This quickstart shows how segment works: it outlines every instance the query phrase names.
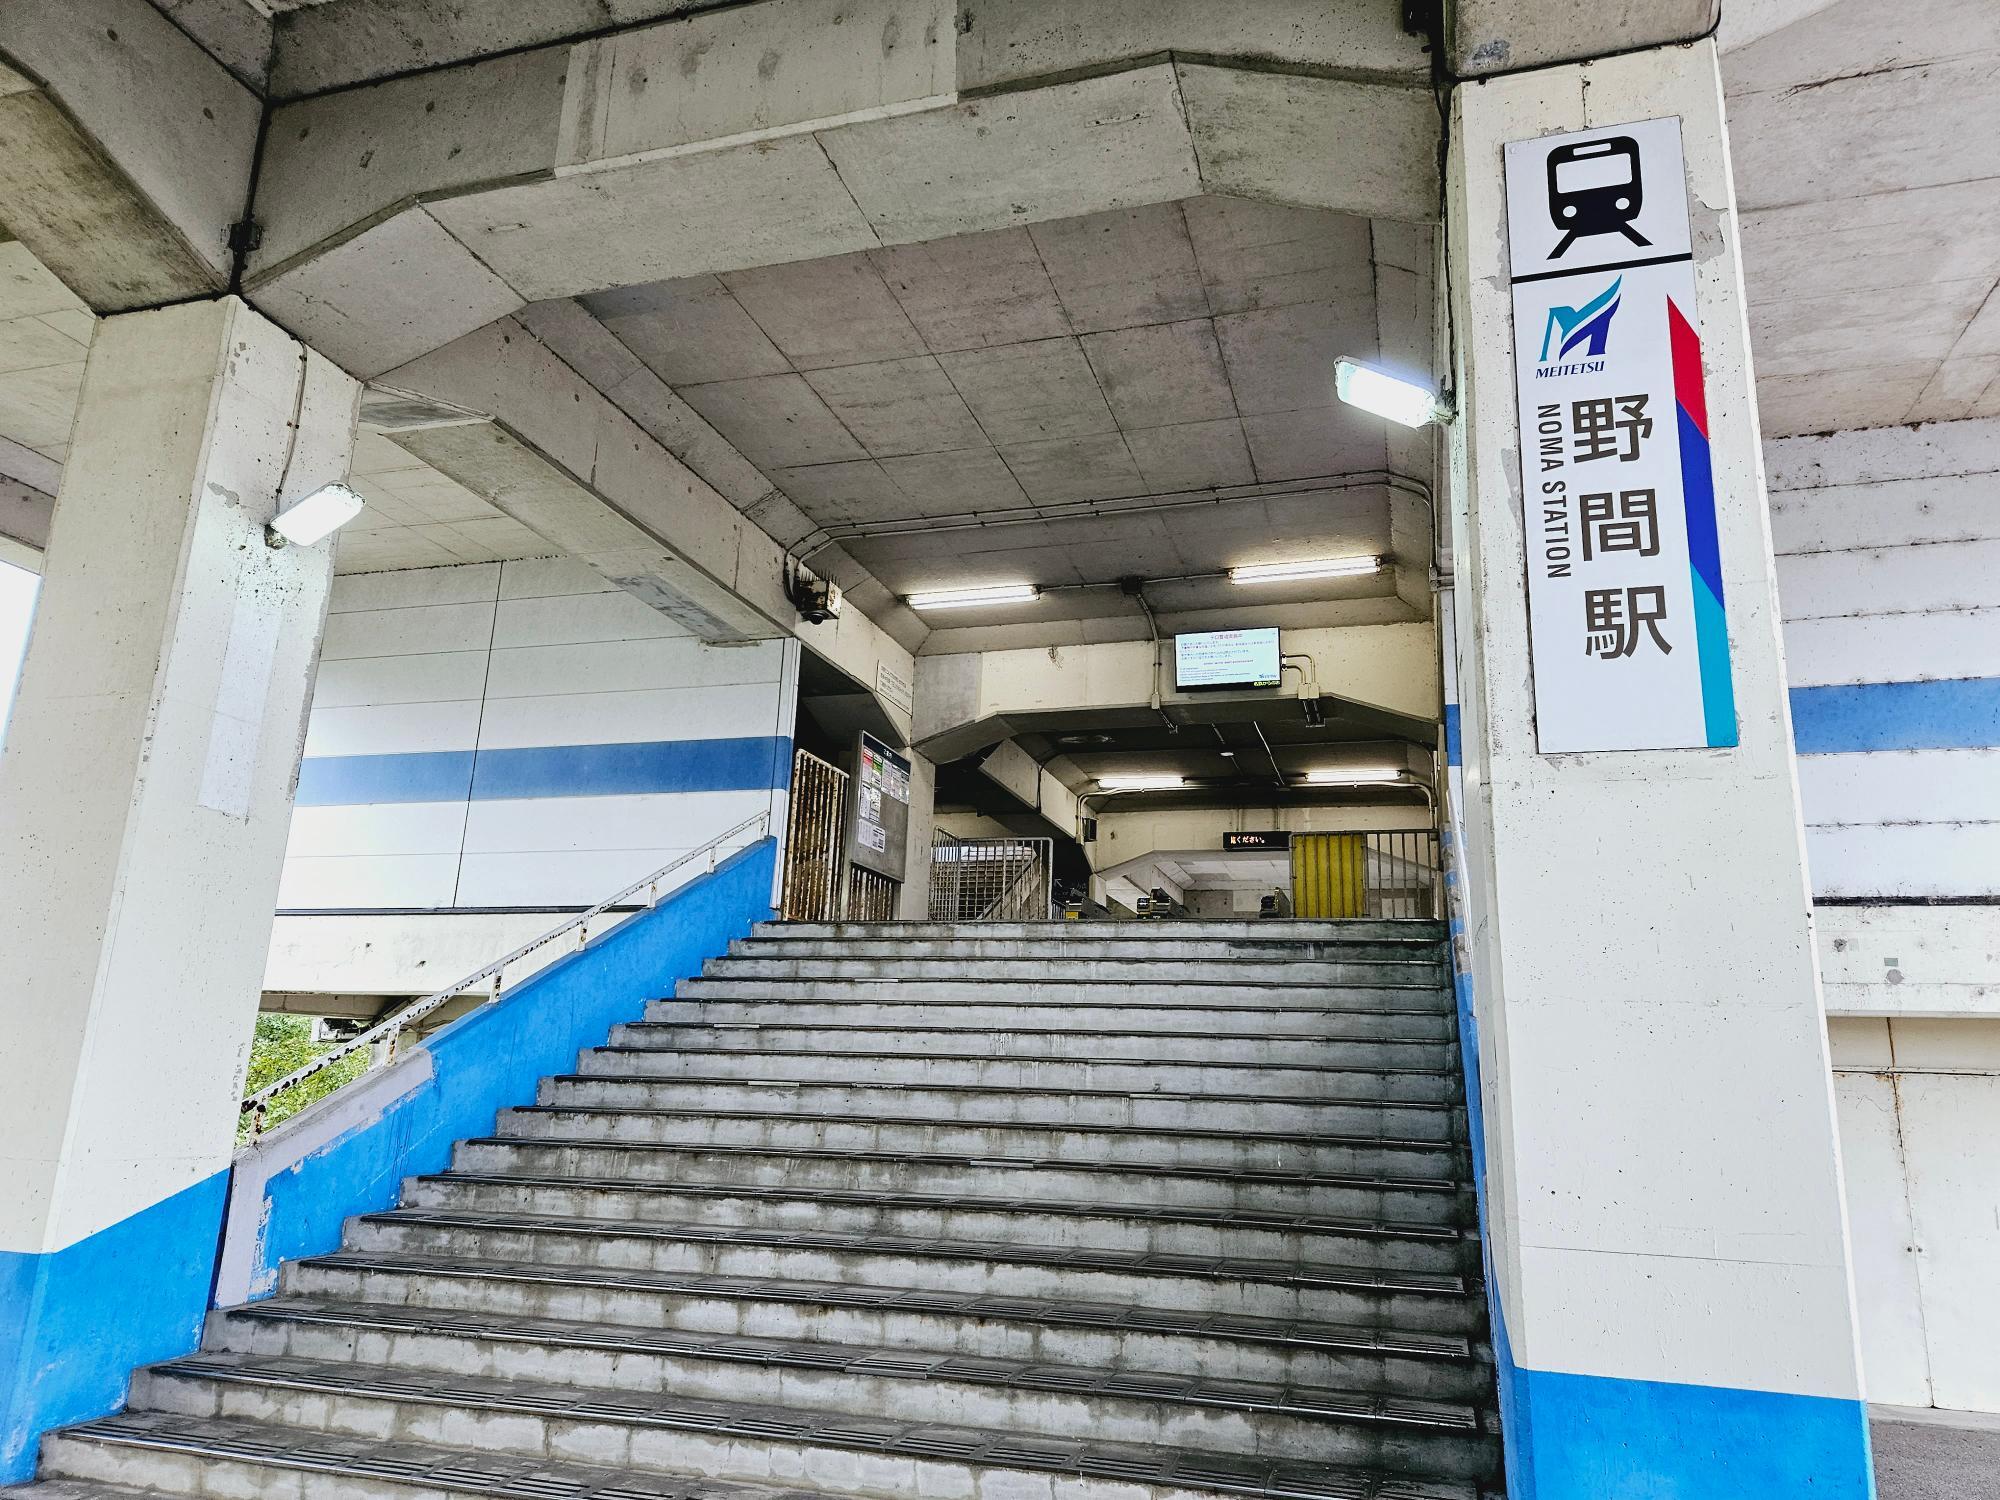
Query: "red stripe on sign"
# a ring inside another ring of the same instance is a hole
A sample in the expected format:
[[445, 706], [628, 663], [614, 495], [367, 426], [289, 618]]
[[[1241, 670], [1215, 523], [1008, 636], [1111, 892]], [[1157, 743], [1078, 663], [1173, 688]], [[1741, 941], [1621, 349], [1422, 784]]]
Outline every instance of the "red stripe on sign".
[[1671, 356], [1677, 401], [1687, 413], [1704, 439], [1708, 437], [1708, 430], [1700, 339], [1672, 299], [1667, 298]]

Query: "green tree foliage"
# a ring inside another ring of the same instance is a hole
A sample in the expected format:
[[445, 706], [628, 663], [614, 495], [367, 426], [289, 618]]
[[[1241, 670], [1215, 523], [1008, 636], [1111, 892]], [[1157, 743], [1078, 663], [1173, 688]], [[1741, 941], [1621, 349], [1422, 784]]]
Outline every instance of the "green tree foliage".
[[[295, 1015], [263, 1013], [257, 1018], [245, 1091], [246, 1098], [332, 1049], [332, 1044], [312, 1041], [312, 1019]], [[267, 1130], [367, 1070], [370, 1053], [363, 1048], [271, 1101], [265, 1117]], [[238, 1141], [249, 1138], [250, 1118], [247, 1114], [239, 1120]]]

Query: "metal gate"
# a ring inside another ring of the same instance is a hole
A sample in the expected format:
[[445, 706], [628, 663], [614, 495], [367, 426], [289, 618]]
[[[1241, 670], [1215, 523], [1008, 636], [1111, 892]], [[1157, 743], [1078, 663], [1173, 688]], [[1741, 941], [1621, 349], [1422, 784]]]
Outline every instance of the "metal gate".
[[840, 919], [843, 908], [841, 874], [848, 774], [802, 748], [795, 752], [788, 811], [781, 916], [786, 921], [831, 921]]
[[1293, 915], [1298, 918], [1434, 918], [1440, 914], [1440, 879], [1437, 834], [1430, 829], [1342, 833], [1299, 833], [1292, 835]]
[[961, 839], [939, 830], [934, 836], [930, 879], [929, 912], [933, 921], [1041, 921], [1051, 917], [1053, 840], [1048, 838]]

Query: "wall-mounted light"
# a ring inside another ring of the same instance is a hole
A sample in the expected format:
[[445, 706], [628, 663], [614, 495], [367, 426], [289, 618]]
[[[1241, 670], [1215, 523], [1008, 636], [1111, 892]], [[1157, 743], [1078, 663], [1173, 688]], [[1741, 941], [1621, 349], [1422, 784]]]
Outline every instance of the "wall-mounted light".
[[1382, 558], [1371, 555], [1242, 565], [1229, 569], [1229, 579], [1235, 584], [1252, 584], [1368, 575], [1380, 571]]
[[322, 486], [277, 515], [266, 529], [266, 543], [275, 549], [286, 545], [313, 546], [354, 519], [366, 505], [363, 496], [346, 484], [335, 482]]
[[1034, 602], [1039, 596], [1039, 589], [1031, 584], [1004, 584], [916, 593], [907, 597], [908, 605], [919, 610], [934, 610]]
[[1178, 773], [1151, 774], [1108, 775], [1097, 778], [1098, 787], [1106, 791], [1141, 791], [1182, 789], [1185, 779]]
[[1406, 773], [1404, 768], [1389, 766], [1364, 766], [1360, 767], [1327, 767], [1310, 769], [1304, 774], [1307, 785], [1364, 785], [1394, 783], [1403, 780]]
[[1430, 387], [1413, 382], [1351, 357], [1343, 356], [1335, 362], [1336, 391], [1341, 400], [1400, 424], [1415, 428], [1452, 416], [1451, 403], [1440, 398]]

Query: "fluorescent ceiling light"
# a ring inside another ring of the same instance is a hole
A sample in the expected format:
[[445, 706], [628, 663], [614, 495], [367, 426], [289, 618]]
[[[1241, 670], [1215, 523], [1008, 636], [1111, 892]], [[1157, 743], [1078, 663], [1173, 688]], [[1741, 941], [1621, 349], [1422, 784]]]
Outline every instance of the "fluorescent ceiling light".
[[330, 483], [316, 490], [276, 516], [267, 529], [267, 541], [274, 547], [289, 543], [301, 546], [311, 546], [324, 539], [356, 517], [365, 506], [364, 497], [344, 483]]
[[1238, 584], [1247, 584], [1367, 575], [1379, 571], [1383, 561], [1378, 555], [1345, 557], [1244, 565], [1231, 568], [1228, 573], [1231, 581]]
[[1342, 401], [1409, 427], [1421, 427], [1446, 415], [1448, 410], [1429, 387], [1415, 383], [1349, 357], [1341, 357], [1335, 362], [1336, 392]]
[[1185, 784], [1182, 774], [1159, 774], [1106, 775], [1098, 778], [1097, 785], [1107, 791], [1179, 790]]
[[1304, 776], [1308, 785], [1358, 785], [1398, 782], [1405, 774], [1403, 768], [1385, 766], [1365, 767], [1330, 767], [1309, 769]]
[[1035, 585], [1022, 583], [934, 591], [909, 595], [907, 601], [914, 609], [931, 610], [1032, 602], [1039, 597], [1039, 589]]

